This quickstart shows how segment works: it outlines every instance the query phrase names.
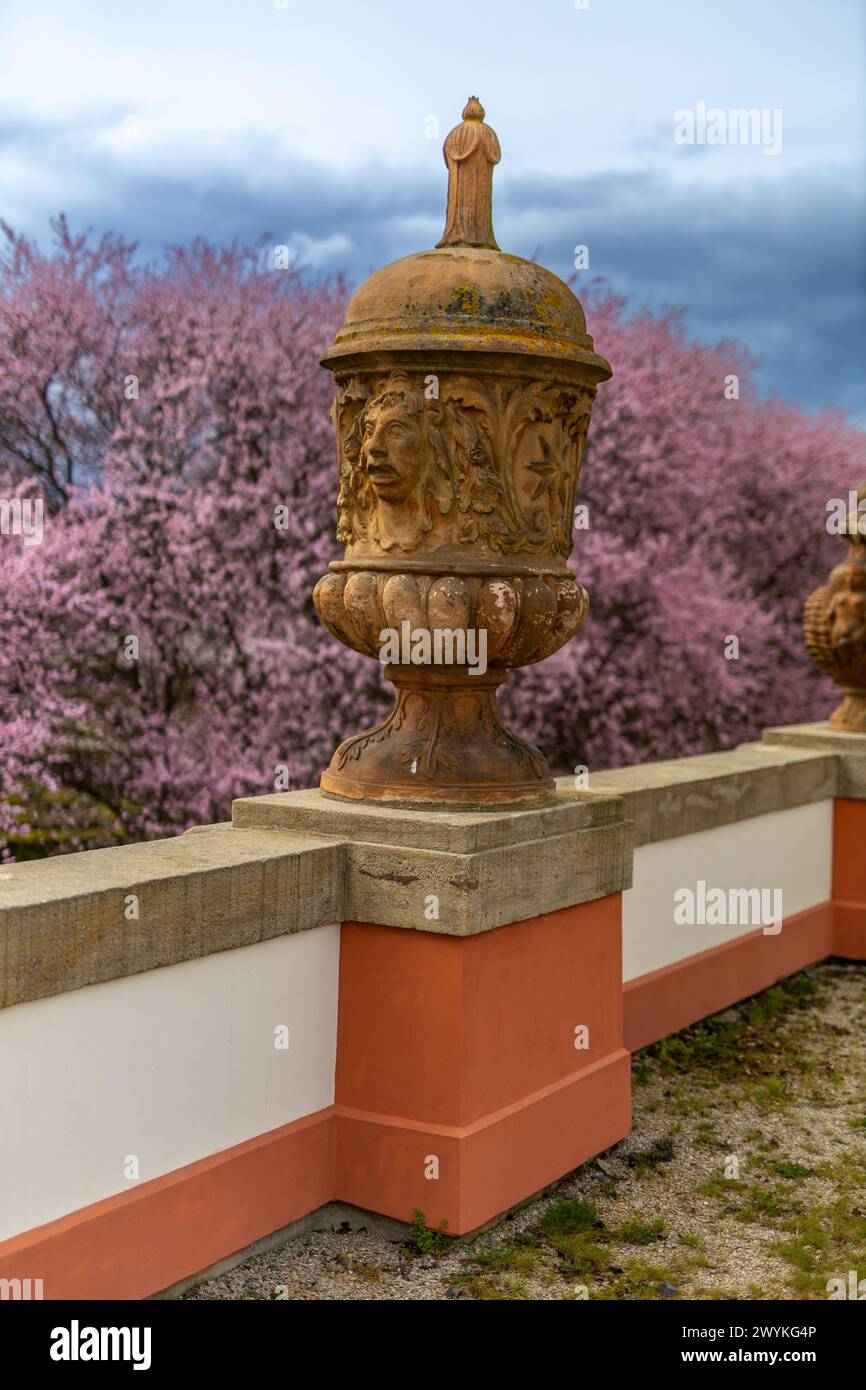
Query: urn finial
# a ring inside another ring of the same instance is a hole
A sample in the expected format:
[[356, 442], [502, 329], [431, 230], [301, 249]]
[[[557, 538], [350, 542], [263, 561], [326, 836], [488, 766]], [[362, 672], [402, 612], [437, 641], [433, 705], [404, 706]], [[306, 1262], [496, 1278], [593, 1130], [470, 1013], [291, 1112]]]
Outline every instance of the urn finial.
[[492, 223], [492, 190], [493, 168], [502, 156], [496, 132], [484, 122], [485, 110], [476, 96], [470, 96], [462, 113], [462, 122], [450, 131], [443, 144], [443, 155], [449, 172], [445, 231], [436, 247], [461, 246], [498, 250]]

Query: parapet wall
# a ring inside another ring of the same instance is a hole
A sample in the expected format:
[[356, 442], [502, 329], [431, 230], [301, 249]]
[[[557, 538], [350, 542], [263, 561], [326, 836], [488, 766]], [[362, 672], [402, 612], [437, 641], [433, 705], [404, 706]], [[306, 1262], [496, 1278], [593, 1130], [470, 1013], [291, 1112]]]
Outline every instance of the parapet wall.
[[[231, 825], [203, 827], [169, 840], [3, 867], [0, 876], [0, 1278], [43, 1278], [46, 1297], [142, 1297], [187, 1279], [335, 1199], [406, 1221], [417, 1207], [454, 1234], [475, 1229], [624, 1135], [629, 1127], [629, 1052], [828, 954], [866, 957], [866, 753], [856, 739], [808, 725], [730, 752], [596, 774], [585, 792], [563, 779], [555, 808], [525, 812], [437, 814], [345, 806], [310, 792], [243, 800]], [[781, 895], [781, 920], [700, 921], [711, 888], [741, 909]], [[694, 893], [694, 921], [676, 920], [676, 894]]]
[[[622, 795], [634, 827], [633, 887], [623, 895], [623, 961], [625, 1042], [632, 1051], [766, 986], [783, 975], [832, 953], [856, 955], [837, 939], [834, 872], [843, 873], [858, 835], [866, 858], [866, 822], [863, 818], [866, 760], [852, 737], [826, 732], [823, 726], [804, 726], [796, 744], [790, 731], [769, 731], [765, 741], [726, 752], [621, 769], [593, 777], [594, 787]], [[695, 911], [675, 913], [676, 894], [692, 893]], [[714, 912], [709, 897], [721, 889], [726, 906]]]

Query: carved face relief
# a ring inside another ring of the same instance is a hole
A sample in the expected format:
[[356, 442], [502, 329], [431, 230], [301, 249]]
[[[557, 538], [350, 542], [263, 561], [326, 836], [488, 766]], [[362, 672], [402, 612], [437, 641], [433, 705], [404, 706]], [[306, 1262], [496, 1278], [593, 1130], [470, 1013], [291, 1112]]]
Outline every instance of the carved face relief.
[[443, 437], [443, 408], [437, 400], [430, 400], [408, 378], [395, 374], [358, 414], [345, 451], [352, 461], [346, 497], [354, 537], [371, 542], [383, 551], [414, 550], [454, 507], [455, 481]]
[[365, 413], [360, 459], [360, 465], [378, 499], [392, 503], [404, 503], [418, 487], [425, 471], [424, 442], [420, 419], [409, 410], [404, 402], [378, 406], [375, 402]]
[[428, 399], [422, 386], [403, 374], [395, 373], [354, 413], [344, 435], [339, 504], [340, 515], [339, 538], [351, 544], [370, 545], [386, 553], [396, 549], [415, 551], [427, 534], [435, 531], [432, 541], [442, 543], [446, 517], [454, 511], [460, 478], [449, 444], [445, 411], [438, 399]]

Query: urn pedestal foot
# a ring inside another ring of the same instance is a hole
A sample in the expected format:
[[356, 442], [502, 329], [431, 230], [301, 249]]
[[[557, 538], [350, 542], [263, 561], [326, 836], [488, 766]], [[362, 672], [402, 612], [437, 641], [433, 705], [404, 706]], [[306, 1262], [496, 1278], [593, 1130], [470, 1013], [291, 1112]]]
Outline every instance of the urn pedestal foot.
[[849, 689], [844, 692], [844, 698], [842, 702], [830, 717], [829, 723], [832, 728], [843, 731], [866, 734], [866, 689]]
[[384, 672], [397, 689], [395, 705], [385, 722], [342, 743], [321, 779], [321, 790], [330, 796], [400, 805], [435, 805], [439, 807], [540, 806], [555, 800], [555, 786], [544, 757], [537, 748], [506, 730], [496, 706], [496, 692], [507, 672], [494, 669], [476, 675], [467, 666], [438, 670], [427, 667], [388, 665]]

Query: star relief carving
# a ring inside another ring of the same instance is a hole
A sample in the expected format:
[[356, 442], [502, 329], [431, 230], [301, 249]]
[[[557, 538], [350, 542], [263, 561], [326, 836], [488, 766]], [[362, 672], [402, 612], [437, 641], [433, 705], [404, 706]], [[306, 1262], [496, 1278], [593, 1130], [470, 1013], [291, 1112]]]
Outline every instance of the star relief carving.
[[562, 448], [558, 459], [545, 436], [540, 436], [540, 446], [543, 458], [529, 463], [527, 467], [537, 475], [539, 480], [529, 500], [534, 501], [546, 494], [552, 506], [554, 498], [564, 507], [567, 497], [567, 490], [569, 482], [570, 472], [568, 465], [568, 447], [567, 442]]
[[574, 481], [571, 460], [571, 442], [567, 437], [555, 448], [544, 435], [540, 433], [539, 441], [542, 458], [529, 462], [526, 467], [538, 478], [529, 501], [534, 502], [546, 497], [550, 520], [557, 539], [561, 543], [562, 519], [569, 510], [569, 500]]

